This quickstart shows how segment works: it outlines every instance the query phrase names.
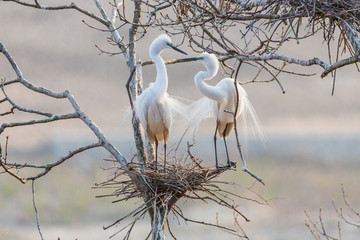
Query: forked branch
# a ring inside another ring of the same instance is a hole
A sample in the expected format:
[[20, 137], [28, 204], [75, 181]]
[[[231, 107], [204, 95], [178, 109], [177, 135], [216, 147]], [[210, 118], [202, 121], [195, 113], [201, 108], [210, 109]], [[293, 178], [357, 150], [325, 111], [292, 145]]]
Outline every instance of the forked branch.
[[[127, 162], [120, 152], [111, 144], [92, 120], [83, 112], [71, 93], [67, 90], [63, 92], [57, 93], [45, 88], [37, 86], [29, 82], [25, 79], [18, 66], [2, 43], [0, 43], [0, 52], [5, 56], [17, 75], [17, 81], [13, 84], [20, 84], [26, 87], [30, 90], [44, 95], [51, 98], [60, 99], [66, 98], [71, 104], [74, 110], [74, 113], [62, 114], [59, 115], [22, 107], [15, 103], [7, 94], [5, 90], [5, 82], [1, 82], [1, 88], [5, 97], [3, 102], [8, 101], [12, 106], [12, 108], [26, 113], [35, 115], [46, 116], [46, 118], [40, 119], [36, 119], [20, 122], [5, 122], [0, 127], [0, 135], [7, 128], [24, 126], [54, 122], [59, 120], [78, 119], [82, 121], [94, 134], [98, 138], [98, 142], [96, 143], [81, 147], [73, 151], [71, 151], [66, 155], [60, 158], [59, 160], [49, 164], [44, 165], [20, 164], [13, 164], [2, 158], [1, 161], [1, 165], [5, 171], [19, 180], [24, 183], [29, 180], [34, 180], [45, 175], [54, 167], [59, 165], [68, 159], [72, 158], [74, 155], [93, 148], [102, 147], [109, 151], [116, 160], [125, 168], [127, 168]], [[43, 172], [31, 177], [21, 177], [9, 170], [12, 168], [18, 169], [21, 168], [42, 168]]]
[[[307, 219], [305, 220], [305, 224], [309, 231], [312, 235], [315, 240], [341, 240], [344, 232], [349, 227], [355, 228], [355, 231], [360, 232], [360, 213], [352, 207], [347, 198], [347, 195], [344, 189], [344, 185], [341, 188], [342, 193], [343, 201], [345, 205], [345, 208], [340, 208], [336, 207], [333, 201], [333, 205], [338, 217], [337, 224], [337, 236], [334, 236], [334, 233], [329, 233], [330, 231], [326, 228], [325, 223], [323, 219], [322, 213], [322, 209], [319, 210], [318, 221], [314, 221], [305, 210], [305, 215]], [[344, 225], [342, 224], [346, 224], [346, 228], [340, 226]]]

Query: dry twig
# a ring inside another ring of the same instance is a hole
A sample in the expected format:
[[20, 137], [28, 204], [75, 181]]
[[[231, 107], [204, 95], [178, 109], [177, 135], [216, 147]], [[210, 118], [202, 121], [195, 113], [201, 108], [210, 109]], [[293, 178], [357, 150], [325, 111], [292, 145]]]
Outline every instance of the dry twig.
[[[345, 211], [343, 208], [336, 208], [334, 201], [333, 204], [334, 208], [337, 214], [339, 220], [337, 222], [337, 231], [338, 237], [332, 236], [325, 228], [325, 224], [322, 215], [322, 209], [319, 210], [318, 221], [315, 222], [309, 215], [305, 210], [306, 219], [305, 224], [308, 229], [314, 238], [314, 239], [319, 240], [325, 239], [328, 240], [342, 240], [342, 235], [341, 222], [353, 227], [360, 231], [360, 213], [357, 211], [349, 204], [346, 193], [342, 185], [342, 195], [344, 203], [346, 207]], [[347, 214], [345, 214], [346, 210]]]
[[[152, 197], [148, 200], [156, 205], [150, 206], [146, 203], [141, 204], [135, 209], [112, 224], [103, 228], [106, 229], [121, 223], [126, 219], [131, 218], [131, 222], [127, 225], [129, 228], [125, 235], [129, 235], [135, 222], [141, 219], [150, 208], [158, 208], [166, 211], [166, 218], [163, 220], [167, 221], [167, 215], [172, 212], [177, 217], [186, 221], [219, 228], [235, 234], [237, 229], [232, 229], [215, 223], [211, 223], [200, 220], [196, 220], [185, 217], [180, 208], [176, 208], [176, 204], [179, 199], [185, 199], [198, 200], [204, 202], [210, 201], [230, 209], [236, 212], [238, 216], [242, 216], [246, 221], [250, 221], [232, 204], [228, 202], [237, 199], [244, 199], [240, 195], [232, 193], [219, 185], [230, 183], [216, 181], [215, 178], [230, 168], [223, 168], [219, 171], [215, 169], [207, 168], [200, 165], [199, 160], [195, 159], [188, 147], [188, 155], [181, 159], [175, 157], [167, 161], [167, 166], [166, 173], [154, 171], [152, 168], [148, 168], [142, 174], [139, 164], [135, 163], [130, 164], [127, 170], [121, 169], [117, 169], [116, 173], [107, 181], [97, 184], [95, 188], [114, 189], [112, 193], [99, 196], [97, 197], [113, 197], [117, 198], [113, 202], [127, 201], [131, 199], [141, 198], [142, 194]], [[121, 177], [128, 172], [143, 178], [146, 184], [142, 185], [143, 189], [138, 189], [139, 186], [128, 180]], [[261, 197], [258, 204], [268, 204]], [[127, 228], [125, 227], [115, 233], [120, 232]], [[169, 228], [170, 235], [174, 235]], [[238, 236], [246, 236], [244, 233]], [[238, 226], [238, 230], [242, 228]]]

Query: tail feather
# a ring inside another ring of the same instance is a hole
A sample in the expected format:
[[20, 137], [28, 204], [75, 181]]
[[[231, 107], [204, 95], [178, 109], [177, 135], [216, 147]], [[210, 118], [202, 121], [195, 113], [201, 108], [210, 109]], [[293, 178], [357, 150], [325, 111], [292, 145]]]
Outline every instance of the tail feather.
[[168, 105], [171, 110], [173, 121], [176, 124], [180, 124], [189, 125], [189, 123], [190, 117], [189, 119], [190, 112], [189, 105], [191, 105], [192, 101], [185, 98], [174, 96], [172, 96], [167, 94], [164, 96], [168, 99], [166, 101]]
[[187, 120], [189, 123], [189, 127], [190, 129], [193, 133], [193, 138], [195, 138], [196, 134], [201, 122], [206, 119], [212, 118], [216, 119], [217, 107], [217, 103], [213, 100], [206, 97], [203, 97], [188, 106], [189, 115]]
[[242, 105], [242, 113], [240, 117], [240, 119], [242, 123], [245, 130], [245, 133], [252, 133], [252, 134], [256, 139], [260, 139], [262, 142], [265, 139], [263, 131], [261, 127], [261, 124], [255, 110], [248, 97], [244, 95], [241, 99]]

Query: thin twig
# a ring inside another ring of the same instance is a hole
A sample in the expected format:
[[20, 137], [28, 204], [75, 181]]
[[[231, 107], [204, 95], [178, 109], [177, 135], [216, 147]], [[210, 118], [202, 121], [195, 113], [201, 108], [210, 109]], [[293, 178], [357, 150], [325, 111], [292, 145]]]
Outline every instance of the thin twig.
[[35, 180], [32, 180], [32, 189], [33, 205], [34, 209], [36, 218], [37, 228], [41, 239], [44, 240], [40, 227], [40, 224], [38, 212], [36, 205], [35, 198]]
[[239, 102], [239, 97], [238, 84], [236, 79], [234, 79], [234, 86], [236, 93], [236, 101], [235, 112], [233, 112], [225, 110], [224, 111], [233, 115], [234, 126], [234, 130], [237, 144], [237, 149], [238, 147], [239, 152], [243, 165], [242, 170], [247, 173], [258, 181], [264, 185], [266, 185], [265, 184], [262, 179], [257, 176], [253, 173], [246, 167], [246, 163], [244, 158], [239, 140], [239, 138], [237, 130], [237, 126], [236, 115], [238, 110]]
[[236, 231], [230, 228], [216, 224], [209, 223], [204, 221], [199, 221], [191, 219], [190, 219], [186, 217], [181, 213], [174, 208], [175, 209], [172, 209], [174, 213], [178, 215], [179, 216], [185, 220], [183, 221], [186, 221], [199, 224], [215, 227], [231, 232], [236, 232]]

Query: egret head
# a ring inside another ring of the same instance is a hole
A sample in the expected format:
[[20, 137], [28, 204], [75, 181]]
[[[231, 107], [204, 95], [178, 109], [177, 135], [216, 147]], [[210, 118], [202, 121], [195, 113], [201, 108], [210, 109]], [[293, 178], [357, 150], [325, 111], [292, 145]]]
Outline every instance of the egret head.
[[210, 54], [206, 52], [203, 52], [198, 58], [200, 59], [198, 60], [203, 60], [202, 62], [208, 71], [214, 72], [217, 73], [218, 71], [219, 65], [218, 60], [215, 54]]
[[150, 46], [149, 53], [151, 58], [152, 57], [156, 55], [159, 55], [163, 49], [164, 50], [166, 48], [171, 48], [179, 52], [188, 55], [183, 51], [174, 46], [173, 45], [171, 40], [169, 36], [165, 34], [161, 34], [155, 39], [153, 41]]
[[208, 71], [213, 73], [215, 74], [218, 72], [219, 64], [218, 60], [215, 54], [210, 54], [207, 52], [203, 52], [199, 57], [185, 58], [181, 60], [185, 60], [196, 61], [200, 60], [204, 65]]
[[203, 64], [206, 67], [207, 71], [201, 71], [197, 74], [196, 75], [194, 79], [199, 79], [199, 81], [212, 79], [217, 74], [219, 67], [219, 63], [217, 58], [215, 54], [210, 54], [206, 52], [203, 52], [200, 56], [196, 57], [186, 58], [181, 59], [181, 60], [186, 61], [196, 61], [200, 60]]

